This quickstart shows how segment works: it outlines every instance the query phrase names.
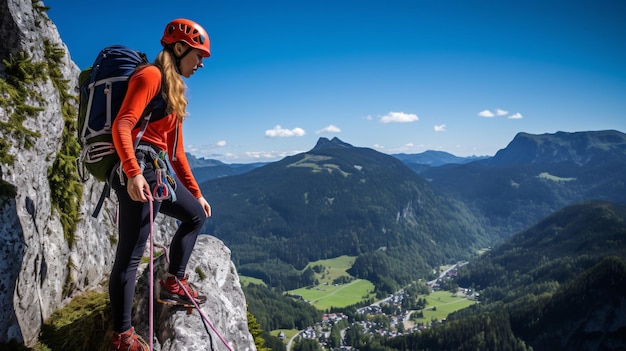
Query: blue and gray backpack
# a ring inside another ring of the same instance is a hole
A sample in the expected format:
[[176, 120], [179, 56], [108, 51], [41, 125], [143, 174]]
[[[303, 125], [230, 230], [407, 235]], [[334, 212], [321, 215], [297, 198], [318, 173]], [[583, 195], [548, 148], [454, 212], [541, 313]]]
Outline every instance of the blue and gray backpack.
[[[95, 218], [105, 198], [109, 195], [111, 179], [120, 161], [114, 146], [111, 131], [113, 122], [116, 117], [128, 88], [128, 80], [138, 67], [149, 63], [145, 54], [120, 45], [106, 47], [101, 50], [92, 66], [82, 70], [79, 76], [79, 90], [78, 138], [82, 150], [77, 162], [78, 175], [82, 182], [87, 180], [90, 174], [98, 180], [106, 182], [105, 190], [94, 213]], [[152, 100], [143, 112], [143, 117], [135, 128], [142, 128], [135, 141], [135, 149], [150, 119], [155, 120], [165, 116], [165, 102], [160, 92]]]

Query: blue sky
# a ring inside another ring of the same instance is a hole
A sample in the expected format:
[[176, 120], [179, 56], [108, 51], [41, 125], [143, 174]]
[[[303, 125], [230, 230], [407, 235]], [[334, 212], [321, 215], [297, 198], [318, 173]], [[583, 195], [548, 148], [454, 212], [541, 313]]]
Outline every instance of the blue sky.
[[189, 116], [184, 123], [185, 150], [196, 156], [216, 159], [228, 163], [265, 162], [312, 149], [319, 137], [336, 137], [355, 146], [368, 147], [389, 154], [442, 150], [458, 156], [493, 155], [505, 146], [521, 131], [535, 134], [612, 129], [626, 131], [626, 1], [616, 0], [509, 0], [420, 0], [406, 1], [334, 0], [248, 1], [234, 0], [181, 2], [163, 1], [127, 1], [44, 0], [48, 13], [70, 51], [71, 58], [81, 69], [90, 65], [101, 47], [119, 43], [146, 52], [151, 60], [161, 48], [159, 42], [163, 29], [171, 19], [182, 17], [197, 21], [209, 32], [213, 56], [205, 60], [205, 67], [188, 80]]

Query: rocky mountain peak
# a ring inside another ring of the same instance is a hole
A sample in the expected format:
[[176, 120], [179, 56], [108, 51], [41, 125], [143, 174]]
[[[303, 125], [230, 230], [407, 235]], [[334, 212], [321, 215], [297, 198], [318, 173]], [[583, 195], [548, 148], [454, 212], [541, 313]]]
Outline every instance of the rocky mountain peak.
[[352, 145], [345, 142], [336, 137], [333, 137], [330, 141], [328, 138], [322, 137], [320, 138], [319, 138], [317, 143], [313, 149], [312, 150], [312, 151], [317, 150], [333, 149], [342, 148], [353, 148], [353, 146]]

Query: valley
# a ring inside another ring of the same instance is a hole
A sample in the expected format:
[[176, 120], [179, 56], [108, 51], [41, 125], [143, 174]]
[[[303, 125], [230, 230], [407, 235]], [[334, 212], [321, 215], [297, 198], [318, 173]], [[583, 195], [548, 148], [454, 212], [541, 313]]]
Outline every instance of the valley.
[[[340, 334], [344, 335], [349, 328], [362, 328], [365, 335], [378, 335], [390, 337], [427, 329], [445, 321], [448, 315], [476, 303], [476, 296], [467, 289], [459, 288], [454, 292], [440, 290], [440, 286], [444, 285], [465, 262], [440, 268], [440, 274], [438, 278], [428, 282], [428, 288], [421, 282], [419, 290], [409, 287], [380, 300], [373, 300], [373, 285], [369, 282], [351, 277], [347, 272], [356, 257], [342, 256], [337, 258], [312, 262], [308, 265], [316, 270], [316, 280], [319, 284], [286, 292], [288, 297], [303, 300], [321, 311], [327, 311], [319, 321], [305, 329], [297, 330], [278, 329], [269, 332], [286, 343], [287, 350], [291, 350], [293, 344], [302, 339], [320, 340], [325, 345], [338, 343], [331, 340], [331, 329], [338, 324], [342, 327]], [[342, 312], [327, 312], [338, 311], [348, 306], [363, 306], [356, 309], [355, 317], [350, 318]], [[255, 278], [242, 277], [242, 281], [253, 282]]]
[[[626, 328], [605, 312], [604, 303], [620, 310], [626, 301], [625, 295], [614, 287], [624, 282], [623, 261], [626, 256], [626, 210], [626, 135], [616, 131], [602, 131], [535, 135], [520, 132], [509, 145], [492, 157], [452, 163], [409, 164], [367, 148], [355, 147], [340, 140], [321, 138], [313, 150], [253, 169], [246, 173], [203, 182], [203, 193], [212, 194], [211, 201], [220, 211], [203, 230], [221, 239], [230, 248], [239, 273], [257, 282], [244, 287], [250, 310], [265, 330], [304, 330], [324, 319], [323, 313], [345, 316], [350, 326], [340, 339], [363, 351], [394, 350], [457, 349], [461, 345], [472, 345], [466, 349], [482, 349], [491, 343], [505, 344], [511, 350], [542, 350], [563, 349], [563, 343], [575, 342], [585, 350], [595, 337], [584, 333], [553, 339], [569, 320], [576, 320], [618, 346], [626, 341], [617, 336]], [[390, 324], [400, 318], [402, 328], [422, 327], [446, 317], [446, 321], [416, 333], [389, 335], [362, 332], [367, 329], [357, 321]], [[444, 281], [438, 282], [437, 300], [433, 300], [426, 282], [438, 281], [438, 266], [450, 266], [459, 261], [469, 262]], [[386, 305], [377, 313], [374, 302], [417, 288], [400, 301], [421, 306], [401, 307], [402, 314]], [[585, 306], [571, 297], [573, 291], [589, 291]], [[358, 312], [370, 305], [373, 310], [371, 316]], [[466, 291], [473, 300], [480, 296], [480, 305], [464, 297]], [[269, 335], [266, 341], [279, 348]]]

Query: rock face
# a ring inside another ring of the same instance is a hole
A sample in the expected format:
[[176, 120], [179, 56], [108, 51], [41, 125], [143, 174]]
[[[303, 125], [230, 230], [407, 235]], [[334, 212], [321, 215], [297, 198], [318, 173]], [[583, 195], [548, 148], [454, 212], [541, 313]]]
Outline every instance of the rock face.
[[[114, 195], [108, 200], [97, 219], [92, 218], [91, 214], [100, 195], [103, 184], [91, 180], [84, 184], [82, 201], [79, 210], [82, 219], [77, 224], [74, 241], [71, 247], [66, 240], [58, 211], [51, 206], [51, 190], [47, 175], [56, 158], [61, 145], [64, 126], [59, 93], [48, 78], [27, 83], [29, 88], [45, 99], [30, 98], [25, 104], [41, 109], [34, 118], [29, 116], [21, 123], [27, 129], [39, 133], [32, 146], [26, 148], [5, 126], [14, 108], [0, 103], [0, 143], [9, 145], [7, 151], [15, 158], [13, 163], [0, 163], [1, 185], [15, 191], [0, 191], [0, 324], [0, 344], [14, 339], [30, 347], [37, 342], [42, 324], [56, 310], [67, 304], [72, 298], [87, 290], [106, 289], [108, 277], [114, 258], [116, 237], [115, 217], [116, 207]], [[217, 239], [203, 235], [194, 254], [192, 270], [198, 267], [207, 275], [205, 281], [194, 281], [210, 299], [206, 307], [207, 313], [224, 338], [237, 350], [255, 350], [254, 344], [247, 328], [245, 301], [234, 266], [230, 260], [230, 251]], [[45, 60], [44, 41], [67, 52], [59, 64], [59, 70], [71, 88], [76, 87], [79, 70], [73, 61], [55, 26], [46, 15], [43, 3], [29, 0], [5, 0], [0, 2], [0, 79], [6, 79], [6, 66], [2, 61], [26, 52], [35, 63]], [[184, 350], [179, 344], [192, 340], [199, 343], [207, 337], [205, 332], [197, 315], [181, 316], [177, 310], [159, 310], [161, 322], [158, 326], [158, 339], [163, 341], [163, 350]], [[155, 241], [162, 243], [168, 243], [176, 225], [174, 221], [161, 216], [155, 224]], [[8, 93], [0, 89], [0, 102], [11, 98]], [[197, 275], [190, 271], [193, 282]]]
[[[208, 320], [207, 327], [210, 331], [210, 335], [206, 332], [200, 313], [195, 310], [189, 315], [185, 309], [158, 304], [154, 305], [155, 323], [154, 327], [155, 335], [154, 344], [160, 346], [161, 351], [225, 350], [224, 341], [233, 350], [243, 351], [255, 349], [247, 324], [245, 297], [241, 289], [236, 269], [230, 258], [230, 250], [224, 246], [220, 240], [212, 236], [200, 235], [188, 266], [189, 279], [197, 289], [207, 296], [207, 302], [200, 307]], [[145, 269], [138, 285], [139, 289], [137, 313], [135, 318], [137, 331], [142, 335], [149, 335], [148, 317], [149, 307], [148, 291], [149, 271]], [[165, 277], [167, 264], [164, 256], [155, 261], [155, 277]], [[198, 271], [207, 276], [201, 280]], [[155, 294], [159, 292], [158, 285], [155, 281], [157, 287]]]

